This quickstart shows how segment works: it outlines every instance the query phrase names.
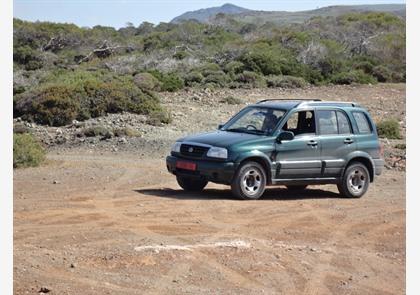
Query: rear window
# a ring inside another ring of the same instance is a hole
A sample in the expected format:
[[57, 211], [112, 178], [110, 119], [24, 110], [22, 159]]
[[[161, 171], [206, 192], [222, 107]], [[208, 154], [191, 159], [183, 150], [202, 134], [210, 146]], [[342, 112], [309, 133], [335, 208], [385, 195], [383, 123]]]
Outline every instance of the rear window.
[[372, 133], [372, 127], [366, 115], [362, 112], [352, 112], [354, 119], [355, 119], [357, 128], [360, 134], [368, 134]]

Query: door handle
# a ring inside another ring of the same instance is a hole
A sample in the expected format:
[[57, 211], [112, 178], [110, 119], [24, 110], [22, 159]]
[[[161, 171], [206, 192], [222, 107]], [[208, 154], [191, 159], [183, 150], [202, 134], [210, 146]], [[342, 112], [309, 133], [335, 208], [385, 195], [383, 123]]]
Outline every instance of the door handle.
[[353, 143], [353, 139], [349, 138], [346, 138], [344, 141], [344, 143], [349, 144]]
[[317, 141], [311, 140], [307, 142], [307, 145], [312, 146], [313, 146], [313, 147], [318, 145]]

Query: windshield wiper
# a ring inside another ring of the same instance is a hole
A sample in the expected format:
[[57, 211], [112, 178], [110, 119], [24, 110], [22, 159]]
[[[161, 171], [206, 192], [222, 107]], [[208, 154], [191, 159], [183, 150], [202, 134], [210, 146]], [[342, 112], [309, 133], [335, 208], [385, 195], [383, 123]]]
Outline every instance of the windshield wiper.
[[266, 131], [250, 129], [240, 128], [233, 128], [229, 129], [224, 130], [226, 131], [236, 132], [240, 133], [257, 134], [266, 134]]
[[246, 134], [246, 129], [240, 128], [233, 128], [224, 130], [225, 131], [236, 132], [243, 133], [245, 132]]

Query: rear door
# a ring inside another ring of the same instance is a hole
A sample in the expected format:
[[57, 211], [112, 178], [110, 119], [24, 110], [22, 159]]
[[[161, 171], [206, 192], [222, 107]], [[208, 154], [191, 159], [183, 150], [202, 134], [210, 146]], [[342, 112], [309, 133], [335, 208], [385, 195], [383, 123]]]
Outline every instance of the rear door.
[[313, 110], [306, 110], [292, 113], [288, 118], [286, 122], [282, 127], [282, 131], [292, 131], [295, 135], [294, 140], [284, 141], [281, 143], [275, 143], [276, 149], [276, 179], [288, 179], [311, 178], [315, 178], [321, 176], [320, 146], [318, 137], [316, 134], [315, 115]]
[[322, 176], [325, 177], [339, 177], [345, 167], [347, 155], [356, 149], [355, 137], [347, 113], [339, 109], [320, 109], [316, 111], [319, 139], [321, 146]]

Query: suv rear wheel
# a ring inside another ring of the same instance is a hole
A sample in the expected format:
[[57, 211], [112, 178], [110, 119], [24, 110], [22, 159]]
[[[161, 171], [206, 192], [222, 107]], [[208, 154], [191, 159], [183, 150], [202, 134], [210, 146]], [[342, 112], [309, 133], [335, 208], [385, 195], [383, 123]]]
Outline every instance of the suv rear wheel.
[[266, 182], [266, 173], [263, 167], [259, 163], [250, 161], [245, 163], [239, 167], [234, 177], [231, 187], [233, 193], [236, 197], [247, 200], [257, 199], [261, 197], [265, 190]]
[[369, 172], [365, 165], [359, 162], [354, 162], [347, 167], [343, 177], [341, 181], [337, 186], [340, 193], [342, 195], [349, 198], [360, 198], [365, 194], [368, 189], [370, 181], [370, 177]]
[[209, 182], [203, 179], [190, 177], [181, 176], [177, 176], [176, 178], [179, 185], [186, 191], [202, 191], [204, 188], [208, 183]]

